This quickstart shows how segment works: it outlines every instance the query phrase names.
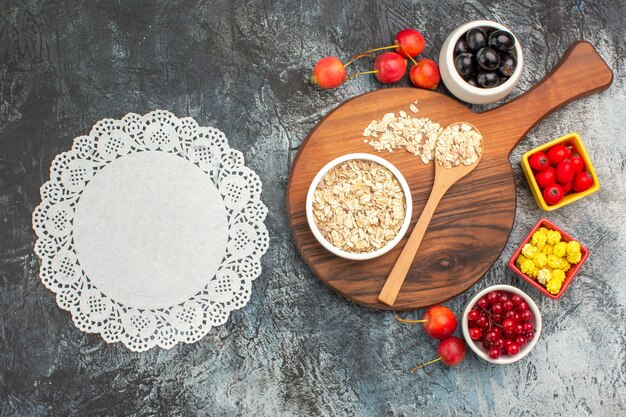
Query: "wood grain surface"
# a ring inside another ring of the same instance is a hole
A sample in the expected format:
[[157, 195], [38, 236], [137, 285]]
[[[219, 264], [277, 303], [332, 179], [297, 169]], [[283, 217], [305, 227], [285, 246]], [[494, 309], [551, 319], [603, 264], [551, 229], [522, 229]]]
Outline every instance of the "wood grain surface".
[[[582, 41], [573, 44], [553, 71], [532, 89], [504, 106], [482, 113], [475, 113], [453, 99], [435, 92], [412, 88], [385, 89], [358, 96], [339, 106], [318, 123], [304, 142], [292, 166], [286, 197], [289, 222], [297, 248], [318, 277], [332, 288], [351, 300], [374, 308], [403, 310], [420, 308], [442, 302], [464, 291], [479, 280], [493, 264], [503, 249], [511, 231], [515, 214], [515, 187], [508, 155], [521, 138], [535, 125], [551, 112], [572, 100], [608, 88], [613, 78], [612, 72], [590, 44]], [[329, 161], [346, 153], [361, 152], [378, 154], [393, 163], [404, 175], [411, 189], [413, 202], [412, 225], [416, 222], [429, 197], [434, 175], [434, 163], [425, 165], [417, 157], [402, 150], [378, 153], [361, 139], [363, 130], [373, 119], [379, 119], [386, 113], [404, 110], [411, 115], [408, 106], [418, 100], [419, 117], [427, 117], [445, 126], [453, 122], [464, 121], [474, 124], [484, 136], [484, 152], [481, 163], [475, 170], [451, 187], [439, 204], [401, 291], [392, 308], [381, 303], [376, 299], [382, 287], [412, 230], [411, 226], [403, 241], [387, 254], [369, 261], [350, 261], [335, 256], [323, 248], [314, 238], [307, 224], [305, 212], [306, 193], [314, 176]]]

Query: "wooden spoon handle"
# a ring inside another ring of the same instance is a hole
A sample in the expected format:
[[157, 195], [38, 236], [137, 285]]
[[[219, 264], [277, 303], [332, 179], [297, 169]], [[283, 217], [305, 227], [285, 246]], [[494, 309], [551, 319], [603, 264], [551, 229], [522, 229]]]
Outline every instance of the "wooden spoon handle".
[[390, 306], [394, 304], [398, 294], [409, 271], [415, 256], [438, 204], [447, 189], [433, 187], [428, 200], [411, 234], [386, 281], [378, 297], [379, 301]]
[[564, 56], [554, 69], [548, 74], [535, 86], [507, 104], [481, 114], [481, 118], [489, 122], [500, 123], [507, 121], [508, 134], [502, 136], [501, 140], [507, 141], [509, 152], [528, 131], [553, 111], [570, 102], [592, 93], [606, 89], [611, 85], [613, 78], [613, 73], [592, 45], [585, 41], [580, 41], [573, 44], [566, 52]]

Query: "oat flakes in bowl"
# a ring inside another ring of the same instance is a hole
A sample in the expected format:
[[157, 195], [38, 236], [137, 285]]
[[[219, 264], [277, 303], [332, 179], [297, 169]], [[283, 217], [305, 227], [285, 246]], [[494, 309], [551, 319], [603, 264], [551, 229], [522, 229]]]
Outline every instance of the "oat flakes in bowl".
[[397, 168], [383, 158], [369, 154], [349, 154], [338, 158], [330, 162], [320, 170], [312, 182], [306, 199], [306, 212], [309, 225], [316, 239], [328, 250], [338, 256], [354, 260], [362, 260], [375, 258], [391, 250], [402, 238], [409, 226], [412, 209], [412, 202], [408, 184]]

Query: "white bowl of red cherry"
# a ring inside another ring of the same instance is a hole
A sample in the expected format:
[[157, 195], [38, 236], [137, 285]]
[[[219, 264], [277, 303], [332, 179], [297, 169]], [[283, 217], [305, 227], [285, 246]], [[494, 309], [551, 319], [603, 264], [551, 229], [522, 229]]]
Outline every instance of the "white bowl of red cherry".
[[523, 358], [532, 350], [540, 336], [542, 325], [541, 314], [536, 304], [526, 293], [515, 287], [507, 285], [496, 285], [487, 288], [476, 294], [468, 304], [464, 312], [462, 322], [462, 332], [467, 344], [479, 357], [489, 362], [497, 364], [510, 364]]
[[467, 23], [457, 28], [448, 36], [441, 49], [439, 59], [440, 74], [443, 81], [448, 90], [458, 98], [466, 102], [474, 104], [485, 104], [497, 101], [508, 95], [516, 86], [522, 74], [523, 66], [523, 53], [519, 41], [508, 28], [496, 22], [487, 20], [480, 20]]

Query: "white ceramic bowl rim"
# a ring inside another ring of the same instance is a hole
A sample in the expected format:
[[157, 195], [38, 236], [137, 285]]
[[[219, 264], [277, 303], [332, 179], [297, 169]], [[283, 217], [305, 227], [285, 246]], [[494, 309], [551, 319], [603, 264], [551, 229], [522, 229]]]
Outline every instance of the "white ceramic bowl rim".
[[[540, 336], [542, 328], [542, 321], [540, 312], [535, 302], [523, 291], [513, 286], [502, 284], [488, 287], [477, 293], [469, 302], [463, 314], [462, 323], [462, 332], [467, 344], [479, 357], [489, 362], [497, 364], [508, 364], [516, 362], [525, 357], [533, 348], [536, 344]], [[535, 331], [535, 336], [531, 341], [521, 348], [518, 354], [514, 356], [505, 355], [495, 360], [489, 357], [487, 352], [478, 346], [471, 338], [469, 334], [467, 315], [472, 308], [476, 304], [477, 300], [488, 293], [496, 290], [509, 292], [515, 294], [520, 295], [528, 304], [533, 316]]]
[[[394, 165], [385, 159], [375, 155], [364, 153], [350, 153], [334, 159], [325, 165], [317, 174], [312, 181], [307, 194], [306, 203], [306, 213], [307, 221], [312, 232], [315, 237], [325, 249], [338, 256], [352, 260], [366, 260], [375, 258], [388, 252], [399, 243], [407, 231], [410, 224], [412, 212], [412, 198], [409, 186], [404, 177]], [[404, 192], [406, 204], [405, 219], [400, 229], [395, 237], [385, 246], [377, 250], [366, 253], [353, 253], [342, 250], [336, 247], [323, 237], [315, 222], [312, 209], [314, 192], [322, 178], [335, 166], [349, 160], [362, 160], [371, 161], [379, 164], [390, 170], [397, 179]]]
[[[485, 20], [477, 20], [466, 23], [460, 26], [449, 35], [450, 41], [448, 49], [444, 52], [447, 56], [446, 64], [450, 67], [448, 70], [453, 80], [465, 89], [473, 94], [486, 97], [491, 96], [496, 96], [504, 92], [508, 89], [511, 84], [516, 84], [521, 76], [523, 68], [523, 52], [519, 41], [513, 32], [508, 28], [503, 25], [493, 21]], [[517, 61], [517, 65], [514, 72], [507, 81], [500, 85], [492, 88], [483, 88], [471, 86], [458, 73], [454, 65], [454, 47], [459, 37], [473, 27], [491, 27], [496, 29], [505, 30], [512, 34], [515, 40], [515, 44], [514, 48]]]

